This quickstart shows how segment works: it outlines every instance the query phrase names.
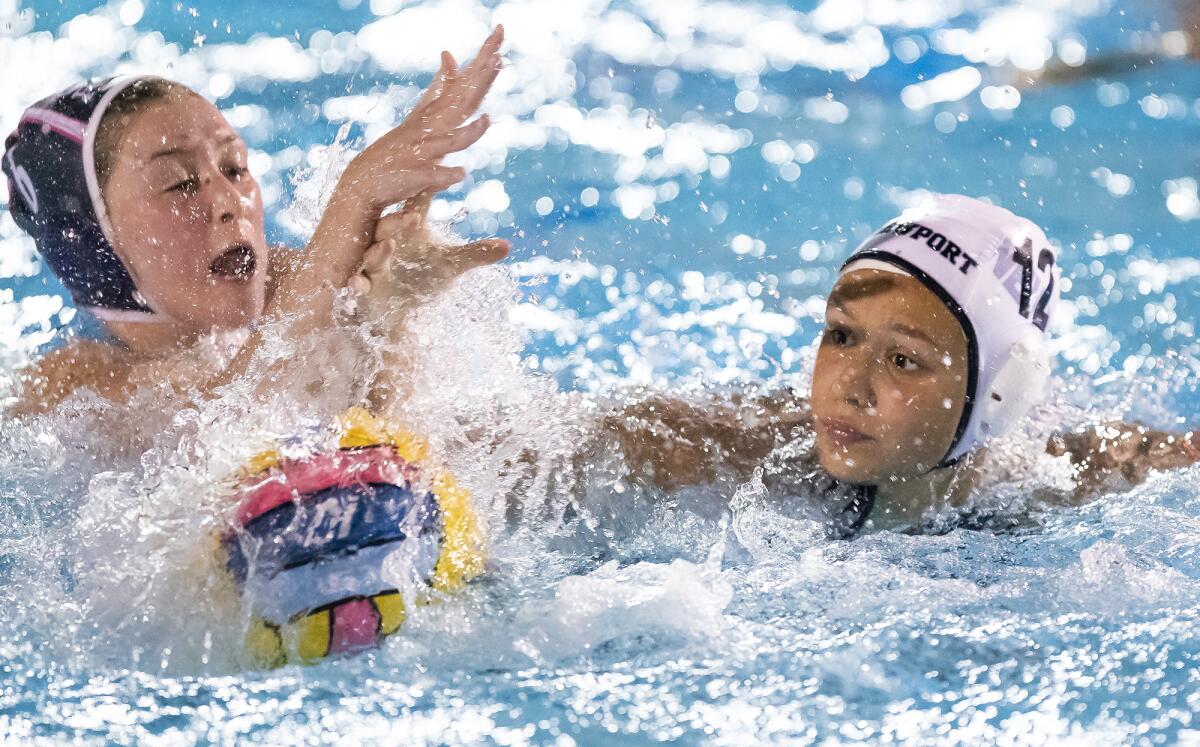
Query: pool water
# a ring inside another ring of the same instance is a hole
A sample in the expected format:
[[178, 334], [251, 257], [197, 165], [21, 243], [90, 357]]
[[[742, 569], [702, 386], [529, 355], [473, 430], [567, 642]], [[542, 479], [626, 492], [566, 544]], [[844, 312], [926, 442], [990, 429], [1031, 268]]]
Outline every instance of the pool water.
[[[1200, 497], [1195, 469], [1160, 475], [1078, 507], [1051, 507], [1038, 498], [1070, 478], [1039, 446], [1053, 429], [1113, 417], [1184, 429], [1200, 420], [1197, 360], [1200, 70], [1184, 57], [1168, 2], [931, 0], [769, 2], [553, 0], [295, 3], [288, 9], [246, 3], [0, 3], [0, 131], [10, 131], [25, 105], [79, 78], [135, 69], [175, 77], [213, 99], [245, 136], [268, 205], [269, 239], [301, 246], [341, 153], [393, 125], [429, 78], [442, 46], [465, 58], [496, 21], [507, 25], [510, 61], [486, 106], [496, 124], [461, 161], [474, 173], [434, 207], [461, 234], [509, 237], [514, 255], [500, 269], [477, 272], [424, 311], [419, 331], [406, 341], [422, 360], [406, 405], [475, 494], [492, 539], [494, 572], [463, 595], [414, 612], [402, 633], [372, 654], [306, 668], [246, 672], [231, 653], [238, 627], [204, 595], [214, 582], [206, 547], [218, 524], [223, 478], [265, 443], [330, 416], [352, 395], [363, 374], [338, 364], [361, 331], [293, 354], [295, 386], [265, 402], [234, 386], [217, 402], [191, 406], [154, 391], [123, 409], [82, 397], [50, 416], [0, 423], [0, 734], [13, 741], [196, 742], [378, 740], [399, 743], [849, 743], [1160, 744], [1200, 743]], [[1038, 222], [1061, 247], [1065, 297], [1056, 332], [1056, 397], [994, 451], [1005, 472], [986, 498], [1021, 505], [1028, 519], [1012, 532], [870, 533], [849, 542], [827, 540], [819, 525], [783, 508], [754, 481], [650, 497], [628, 487], [610, 453], [589, 453], [594, 473], [576, 505], [547, 472], [586, 436], [587, 404], [638, 386], [693, 392], [807, 382], [825, 295], [849, 246], [931, 190], [985, 196]], [[71, 317], [70, 303], [6, 213], [0, 213], [0, 375], [5, 381]], [[1024, 80], [1046, 61], [1078, 74], [1038, 84]], [[531, 448], [543, 469], [525, 477], [514, 464]], [[463, 445], [464, 422], [492, 446]]]

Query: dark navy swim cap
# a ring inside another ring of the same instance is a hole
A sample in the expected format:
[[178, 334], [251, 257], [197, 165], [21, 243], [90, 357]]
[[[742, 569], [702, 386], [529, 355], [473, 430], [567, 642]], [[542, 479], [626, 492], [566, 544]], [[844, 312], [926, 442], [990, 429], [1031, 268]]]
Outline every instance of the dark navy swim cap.
[[132, 277], [115, 252], [111, 242], [112, 232], [96, 173], [94, 148], [97, 131], [107, 107], [122, 90], [145, 77], [123, 76], [69, 88], [36, 103], [24, 112], [15, 131], [6, 140], [2, 166], [9, 188], [9, 210], [16, 223], [32, 236], [41, 256], [71, 293], [75, 304], [87, 308], [102, 319], [150, 320], [156, 317], [136, 288]]

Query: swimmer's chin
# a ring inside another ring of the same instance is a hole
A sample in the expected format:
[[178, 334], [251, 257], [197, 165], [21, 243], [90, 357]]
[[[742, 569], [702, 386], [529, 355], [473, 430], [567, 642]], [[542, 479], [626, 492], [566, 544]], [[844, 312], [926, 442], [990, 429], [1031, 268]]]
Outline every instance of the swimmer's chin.
[[841, 483], [860, 485], [882, 485], [902, 479], [907, 476], [898, 475], [886, 469], [881, 469], [880, 465], [868, 461], [865, 454], [855, 459], [855, 455], [847, 454], [846, 450], [835, 446], [823, 447], [818, 439], [817, 454], [822, 470]]

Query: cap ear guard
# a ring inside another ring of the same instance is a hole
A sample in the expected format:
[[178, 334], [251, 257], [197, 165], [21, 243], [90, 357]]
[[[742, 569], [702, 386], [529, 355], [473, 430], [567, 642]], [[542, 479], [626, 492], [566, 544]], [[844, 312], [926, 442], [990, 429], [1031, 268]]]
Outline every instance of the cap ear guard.
[[1050, 376], [1051, 358], [1042, 335], [1031, 330], [1011, 345], [1007, 359], [978, 403], [980, 433], [986, 438], [1000, 435], [1010, 430], [1036, 405], [1042, 401], [1046, 385]]
[[108, 229], [104, 202], [95, 172], [94, 151], [96, 134], [107, 108], [122, 91], [145, 77], [117, 77], [67, 88], [26, 108], [13, 132], [5, 140], [5, 149], [0, 166], [9, 183], [9, 210], [15, 222], [33, 238], [39, 253], [71, 294], [76, 305], [90, 309], [100, 319], [120, 317], [124, 321], [162, 321], [166, 318], [147, 305], [136, 291], [134, 279], [112, 247], [112, 231]]

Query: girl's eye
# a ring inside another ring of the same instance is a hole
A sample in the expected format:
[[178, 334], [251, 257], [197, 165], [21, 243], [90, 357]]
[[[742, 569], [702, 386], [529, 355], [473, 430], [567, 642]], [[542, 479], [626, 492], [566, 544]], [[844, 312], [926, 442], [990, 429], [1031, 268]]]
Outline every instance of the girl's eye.
[[199, 186], [199, 178], [192, 176], [168, 188], [168, 191], [186, 194], [191, 194], [197, 191]]
[[846, 345], [849, 341], [849, 334], [845, 329], [838, 327], [831, 327], [826, 329], [823, 337], [823, 341], [838, 346]]
[[246, 167], [238, 166], [234, 166], [226, 168], [226, 173], [229, 178], [235, 181], [238, 181], [248, 173], [248, 169]]
[[897, 353], [892, 355], [891, 360], [892, 364], [898, 368], [905, 371], [917, 371], [920, 367], [918, 363], [908, 356], [902, 353]]

